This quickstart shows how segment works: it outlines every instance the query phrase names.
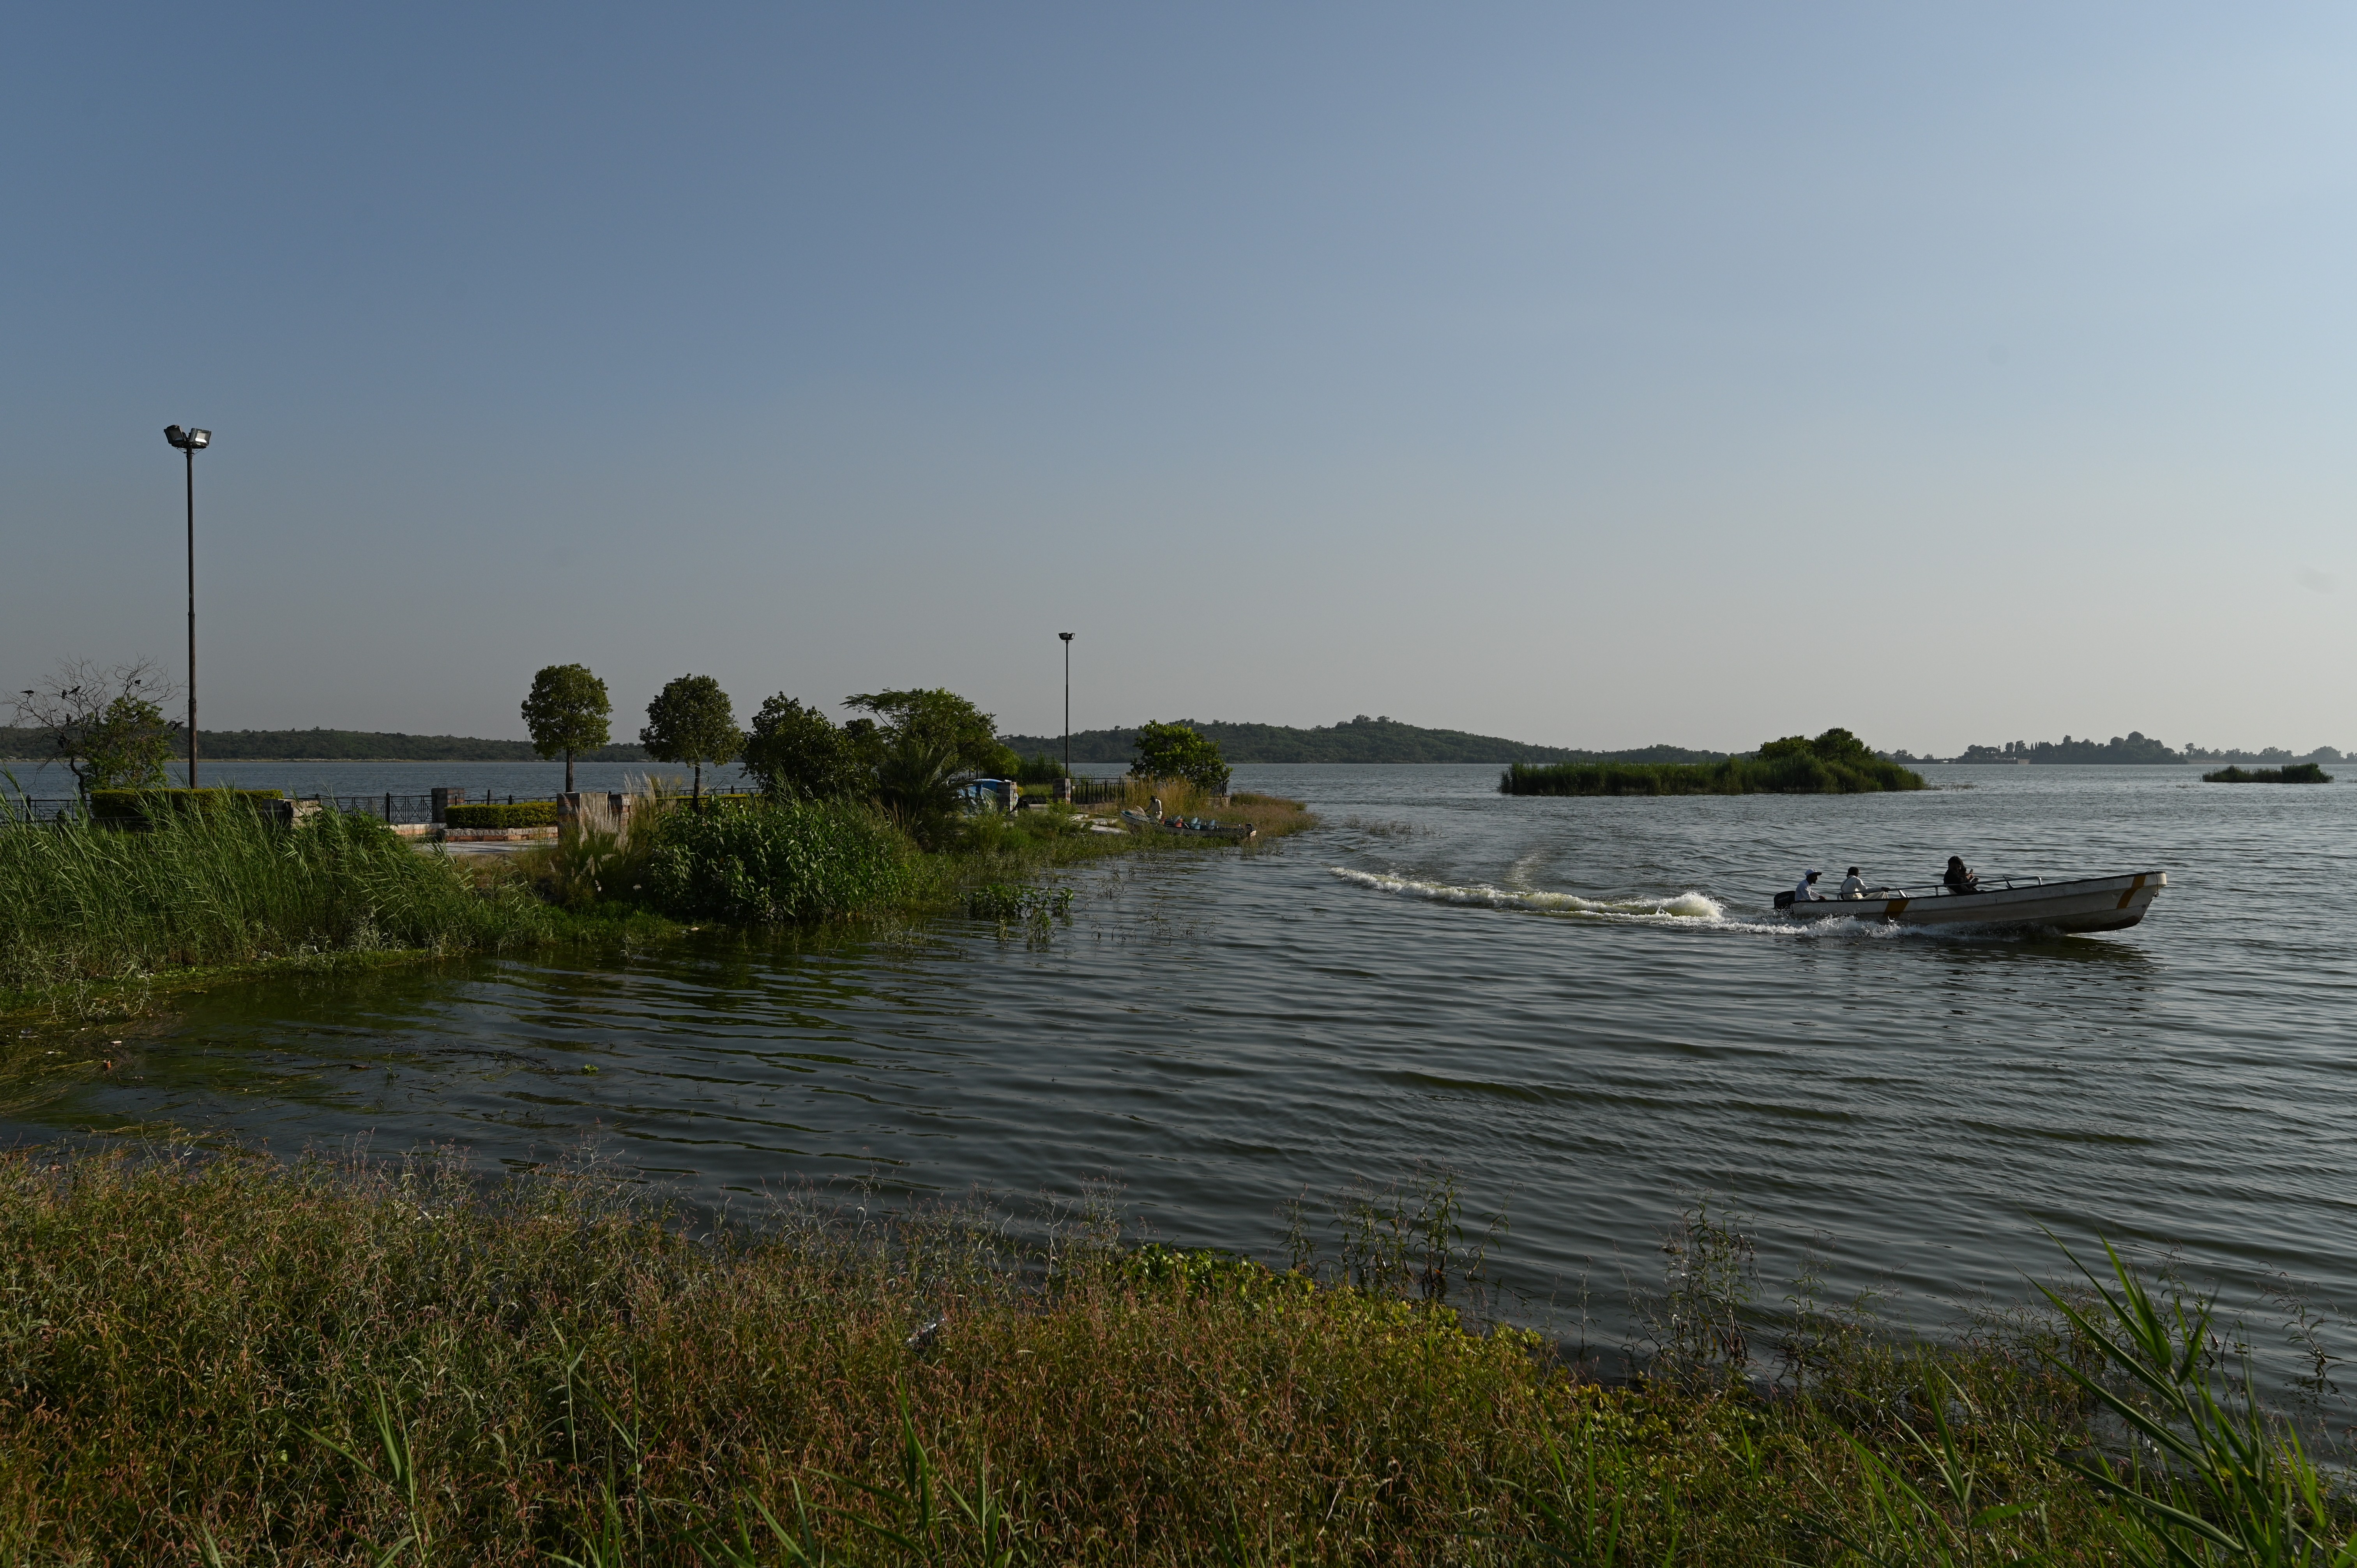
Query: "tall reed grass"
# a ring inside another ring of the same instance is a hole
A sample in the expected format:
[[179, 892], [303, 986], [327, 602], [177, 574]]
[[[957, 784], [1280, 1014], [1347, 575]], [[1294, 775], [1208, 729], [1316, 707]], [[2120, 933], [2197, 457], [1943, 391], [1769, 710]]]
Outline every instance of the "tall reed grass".
[[[595, 1166], [537, 1171], [493, 1186], [432, 1157], [376, 1165], [19, 1152], [1, 1159], [0, 1557], [23, 1562], [483, 1563], [1823, 1563], [2129, 1561], [2173, 1530], [2198, 1563], [2321, 1563], [2349, 1515], [2270, 1433], [2233, 1450], [2291, 1554], [2252, 1555], [2233, 1499], [2201, 1492], [2202, 1443], [2178, 1452], [2184, 1490], [2144, 1472], [2090, 1477], [2112, 1354], [2183, 1368], [2188, 1322], [2131, 1344], [2096, 1310], [1941, 1348], [1818, 1335], [1810, 1380], [1766, 1398], [1710, 1355], [1619, 1387], [1584, 1380], [1528, 1331], [1471, 1326], [1433, 1280], [1479, 1269], [1446, 1197], [1362, 1195], [1339, 1205], [1343, 1261], [1276, 1271], [1227, 1254], [1123, 1246], [1116, 1215], [1101, 1202], [1049, 1211], [1029, 1243], [988, 1208], [780, 1206], [758, 1230], [694, 1231]], [[1688, 1302], [1728, 1281], [1684, 1260]], [[1690, 1244], [1723, 1251], [1727, 1231], [1706, 1219]]]
[[545, 909], [518, 890], [481, 891], [441, 856], [424, 854], [372, 819], [327, 812], [293, 826], [248, 811], [158, 811], [150, 828], [136, 830], [77, 819], [37, 823], [0, 804], [0, 992], [28, 993], [59, 985], [135, 980], [177, 967], [231, 965], [269, 958], [406, 949], [442, 950], [494, 947], [539, 939], [549, 929]]
[[707, 809], [668, 809], [632, 834], [643, 842], [646, 866], [644, 890], [668, 914], [759, 923], [823, 919], [882, 905], [902, 895], [910, 883], [909, 865], [919, 851], [907, 834], [866, 807], [848, 803], [751, 800]]

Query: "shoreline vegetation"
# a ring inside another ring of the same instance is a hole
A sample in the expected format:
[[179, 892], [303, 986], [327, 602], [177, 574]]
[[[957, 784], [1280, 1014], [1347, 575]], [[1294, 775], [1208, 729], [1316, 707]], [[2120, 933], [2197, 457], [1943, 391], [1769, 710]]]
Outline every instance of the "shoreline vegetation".
[[1034, 924], [1058, 903], [1027, 885], [1044, 875], [1115, 853], [1200, 853], [1217, 843], [1117, 828], [1119, 810], [1159, 798], [1169, 813], [1251, 822], [1266, 841], [1316, 823], [1300, 801], [1226, 790], [1215, 747], [1189, 763], [1219, 789], [1183, 778], [1134, 777], [1115, 800], [1095, 807], [979, 811], [958, 790], [953, 763], [921, 747], [911, 775], [904, 742], [875, 741], [881, 760], [866, 761], [838, 729], [823, 789], [778, 757], [762, 796], [693, 799], [682, 781], [651, 780], [646, 807], [618, 825], [567, 822], [555, 841], [499, 856], [458, 857], [402, 839], [373, 817], [324, 811], [290, 824], [272, 792], [96, 791], [90, 813], [35, 822], [18, 802], [0, 800], [0, 1015], [112, 1015], [145, 1010], [160, 993], [281, 970], [313, 971], [514, 950], [558, 940], [656, 937], [693, 923], [766, 924], [902, 917], [960, 908], [977, 886]]
[[1641, 1361], [1611, 1382], [1544, 1335], [1482, 1318], [1483, 1262], [1445, 1175], [1335, 1198], [1320, 1233], [1295, 1205], [1289, 1266], [1126, 1239], [1110, 1192], [1043, 1207], [1027, 1225], [983, 1201], [894, 1207], [800, 1191], [748, 1224], [668, 1212], [593, 1163], [482, 1178], [448, 1155], [381, 1162], [121, 1149], [0, 1155], [0, 1221], [10, 1240], [0, 1385], [0, 1548], [11, 1561], [533, 1564], [1544, 1563], [2345, 1563], [2350, 1502], [2209, 1347], [2236, 1326], [2115, 1257], [2018, 1314], [1986, 1316], [1947, 1342], [1922, 1339], [1797, 1281], [1781, 1312], [1761, 1310], [1749, 1238], [1706, 1205], [1664, 1236], [1660, 1280], [1632, 1289]]
[[1921, 789], [1926, 783], [1920, 774], [1875, 754], [1848, 731], [1835, 727], [1813, 738], [1792, 736], [1765, 743], [1756, 754], [1702, 764], [1586, 762], [1544, 765], [1514, 764], [1501, 777], [1500, 793], [1527, 796], [1663, 795], [1719, 795], [1761, 793], [1849, 793]]

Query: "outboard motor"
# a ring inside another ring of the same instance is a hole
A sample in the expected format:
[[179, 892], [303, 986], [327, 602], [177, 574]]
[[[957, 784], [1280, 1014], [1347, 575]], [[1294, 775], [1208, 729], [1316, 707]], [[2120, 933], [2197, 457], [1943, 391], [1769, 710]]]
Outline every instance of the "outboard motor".
[[1795, 893], [1790, 889], [1775, 893], [1773, 903], [1776, 909], [1781, 911], [1789, 908], [1795, 900]]

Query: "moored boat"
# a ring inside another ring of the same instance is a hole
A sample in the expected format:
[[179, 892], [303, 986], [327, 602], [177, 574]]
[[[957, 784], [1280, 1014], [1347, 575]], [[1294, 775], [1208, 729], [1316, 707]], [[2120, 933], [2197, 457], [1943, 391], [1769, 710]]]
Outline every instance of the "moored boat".
[[1222, 823], [1214, 820], [1167, 817], [1158, 819], [1132, 809], [1125, 809], [1121, 814], [1124, 822], [1139, 828], [1173, 832], [1184, 835], [1241, 841], [1256, 836], [1256, 827], [1250, 823]]
[[1862, 897], [1803, 900], [1781, 892], [1774, 900], [1779, 913], [1801, 920], [1864, 919], [1915, 926], [1953, 925], [2029, 926], [2076, 933], [2121, 929], [2138, 924], [2168, 881], [2165, 872], [2154, 871], [2048, 882], [2040, 878], [1983, 878], [1972, 891], [1958, 892], [1937, 883], [1918, 887], [1868, 888]]

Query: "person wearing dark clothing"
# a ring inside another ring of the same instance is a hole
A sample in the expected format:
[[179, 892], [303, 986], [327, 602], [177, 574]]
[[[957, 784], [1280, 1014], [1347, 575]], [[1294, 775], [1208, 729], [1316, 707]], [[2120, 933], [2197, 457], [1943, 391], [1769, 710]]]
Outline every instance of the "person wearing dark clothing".
[[1952, 893], [1961, 894], [1977, 891], [1977, 875], [1966, 866], [1960, 856], [1951, 855], [1942, 883]]

